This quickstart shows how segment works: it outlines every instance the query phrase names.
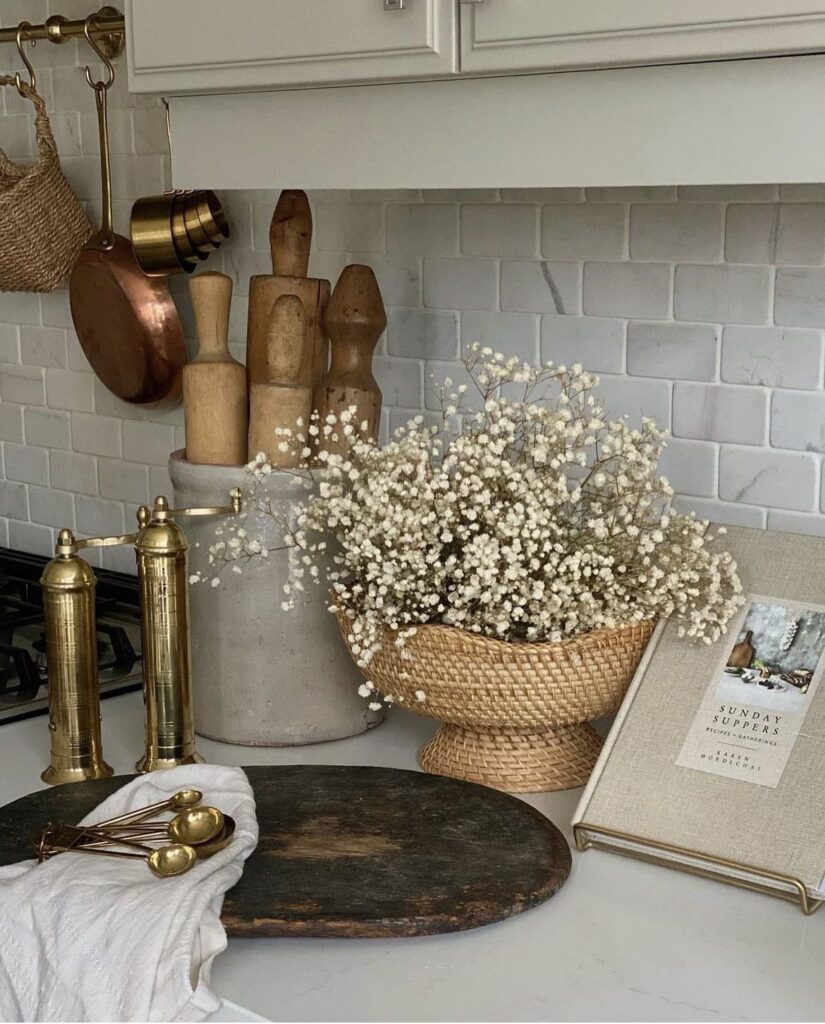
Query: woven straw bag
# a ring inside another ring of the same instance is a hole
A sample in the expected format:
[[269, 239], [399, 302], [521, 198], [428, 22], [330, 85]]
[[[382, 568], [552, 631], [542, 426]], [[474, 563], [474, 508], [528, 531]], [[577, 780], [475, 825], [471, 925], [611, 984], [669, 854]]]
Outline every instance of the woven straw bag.
[[[423, 769], [511, 791], [532, 792], [583, 785], [593, 768], [603, 741], [586, 722], [616, 712], [656, 624], [650, 619], [582, 634], [558, 643], [508, 643], [443, 625], [423, 625], [406, 641], [404, 658], [389, 632], [366, 674], [379, 691], [403, 702], [405, 708], [445, 723], [418, 755]], [[345, 644], [350, 647], [351, 618], [339, 610], [338, 621]]]
[[[15, 164], [0, 148], [0, 291], [17, 291], [48, 292], [55, 290], [71, 269], [80, 251], [93, 229], [77, 197], [61, 171], [57, 150], [43, 99], [29, 86], [22, 82], [21, 91], [34, 104], [38, 158], [33, 164]], [[9, 86], [16, 84], [13, 76], [0, 76], [0, 85]]]

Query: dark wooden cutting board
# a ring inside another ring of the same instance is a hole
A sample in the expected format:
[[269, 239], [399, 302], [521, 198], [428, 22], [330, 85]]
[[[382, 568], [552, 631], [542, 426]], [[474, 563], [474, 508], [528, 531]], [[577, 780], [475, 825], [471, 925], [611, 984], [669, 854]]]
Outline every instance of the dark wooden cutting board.
[[[384, 767], [312, 766], [258, 766], [245, 769], [255, 794], [260, 832], [259, 845], [248, 860], [241, 880], [226, 896], [221, 918], [230, 936], [300, 936], [383, 937], [441, 933], [471, 928], [516, 915], [552, 897], [567, 879], [571, 864], [570, 848], [557, 828], [539, 812], [514, 797], [482, 786], [438, 776]], [[121, 776], [110, 779], [62, 786], [28, 795], [0, 809], [0, 865], [33, 857], [33, 838], [46, 822], [75, 823], [133, 776]]]

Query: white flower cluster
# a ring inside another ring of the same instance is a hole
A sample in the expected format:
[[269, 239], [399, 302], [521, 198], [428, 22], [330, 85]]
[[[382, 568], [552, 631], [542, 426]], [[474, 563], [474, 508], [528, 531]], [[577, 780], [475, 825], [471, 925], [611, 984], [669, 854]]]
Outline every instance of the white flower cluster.
[[[475, 347], [464, 364], [478, 391], [478, 412], [467, 411], [467, 387], [440, 386], [442, 425], [428, 426], [417, 416], [383, 448], [363, 437], [350, 412], [342, 414], [339, 422], [309, 425], [309, 434], [340, 433], [351, 446], [346, 456], [321, 453], [318, 491], [306, 499], [285, 542], [293, 548], [293, 576], [285, 588], [289, 606], [308, 574], [331, 588], [335, 603], [352, 617], [350, 644], [358, 663], [365, 668], [392, 630], [400, 648], [419, 624], [438, 622], [512, 642], [558, 641], [572, 635], [654, 617], [675, 616], [683, 635], [710, 643], [716, 639], [741, 603], [741, 588], [731, 556], [708, 549], [707, 522], [671, 511], [672, 488], [655, 472], [664, 437], [649, 419], [636, 431], [623, 420], [608, 422], [593, 392], [599, 380], [579, 367], [533, 367]], [[222, 564], [250, 554], [249, 539], [233, 537], [214, 556]], [[251, 476], [260, 479], [269, 468], [258, 462], [250, 464]], [[333, 567], [318, 575], [319, 562]]]

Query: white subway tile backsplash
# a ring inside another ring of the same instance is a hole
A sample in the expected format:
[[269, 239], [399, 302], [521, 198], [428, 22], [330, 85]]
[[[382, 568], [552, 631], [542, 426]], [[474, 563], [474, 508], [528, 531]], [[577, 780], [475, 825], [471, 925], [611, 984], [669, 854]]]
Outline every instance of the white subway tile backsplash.
[[584, 265], [583, 310], [586, 315], [652, 319], [666, 318], [670, 311], [671, 271], [668, 266], [648, 263], [603, 263], [591, 262]]
[[74, 494], [43, 486], [29, 486], [29, 495], [30, 517], [33, 522], [54, 527], [58, 529], [65, 528], [74, 529], [75, 521]]
[[84, 372], [56, 369], [46, 369], [46, 398], [49, 408], [82, 412], [92, 412], [94, 408], [94, 379], [92, 375]]
[[40, 324], [40, 303], [38, 294], [22, 292], [17, 293], [3, 292], [0, 295], [0, 318], [3, 322], [17, 325], [24, 324]]
[[20, 363], [20, 330], [15, 324], [0, 324], [0, 363], [10, 364], [12, 365]]
[[159, 424], [127, 421], [123, 423], [123, 456], [124, 460], [145, 464], [166, 465], [171, 451], [175, 449], [175, 432], [173, 427]]
[[356, 205], [341, 202], [317, 204], [315, 212], [315, 219], [318, 226], [315, 234], [317, 247], [320, 251], [343, 252], [352, 251], [379, 252], [383, 250], [384, 237], [383, 210], [382, 205], [362, 203]]
[[825, 270], [809, 268], [779, 268], [776, 273], [774, 318], [776, 323], [782, 325], [820, 328], [825, 326]]
[[0, 401], [31, 405], [45, 405], [45, 393], [44, 370], [40, 368], [7, 366], [0, 366]]
[[721, 525], [742, 526], [754, 528], [764, 528], [766, 521], [766, 511], [762, 508], [705, 498], [679, 495], [675, 502], [675, 508], [684, 513], [694, 513], [697, 518], [707, 520], [715, 524]]
[[441, 255], [448, 256], [459, 255], [459, 207], [445, 204], [433, 205], [393, 205], [387, 208], [387, 251], [392, 252], [402, 252], [420, 255]]
[[50, 482], [52, 486], [62, 490], [72, 491], [76, 494], [96, 495], [98, 491], [97, 476], [97, 461], [95, 457], [62, 450], [53, 450], [49, 452], [50, 474]]
[[387, 255], [367, 253], [350, 253], [349, 261], [368, 265], [373, 269], [386, 306], [419, 306], [422, 301], [422, 258], [414, 255]]
[[382, 391], [384, 403], [388, 405], [415, 408], [420, 408], [423, 404], [424, 381], [423, 372], [423, 364], [420, 360], [399, 358], [377, 355], [374, 359], [373, 373]]
[[73, 329], [67, 289], [62, 288], [55, 291], [40, 294], [40, 302], [42, 323], [47, 326]]
[[541, 228], [541, 250], [543, 256], [555, 259], [581, 259], [604, 260], [621, 259], [625, 251], [627, 207], [623, 205], [589, 203], [575, 205], [567, 204], [547, 205], [542, 209]]
[[81, 534], [93, 536], [120, 535], [125, 532], [125, 513], [124, 506], [120, 503], [99, 498], [78, 495], [75, 500], [76, 518], [76, 527]]
[[459, 349], [458, 332], [458, 313], [409, 308], [399, 308], [388, 310], [387, 350], [391, 355], [446, 360], [457, 358]]
[[725, 259], [731, 263], [769, 263], [775, 260], [779, 226], [779, 205], [772, 204], [735, 203], [727, 208], [725, 231]]
[[136, 505], [146, 504], [151, 500], [148, 469], [145, 465], [117, 460], [101, 458], [98, 462], [99, 493], [103, 498], [115, 499]]
[[724, 328], [722, 338], [721, 377], [723, 381], [730, 383], [785, 388], [812, 389], [822, 387], [823, 344], [821, 331], [787, 328], [728, 325]]
[[706, 381], [714, 380], [716, 374], [719, 331], [715, 325], [647, 322], [632, 322], [627, 326], [627, 369], [629, 374], [638, 376]]
[[675, 186], [634, 186], [630, 187], [589, 187], [585, 190], [587, 200], [593, 202], [653, 202], [672, 201], [677, 198], [677, 190]]
[[47, 557], [53, 556], [55, 542], [53, 529], [49, 527], [11, 519], [8, 525], [8, 542], [10, 547], [27, 551]]
[[722, 385], [691, 383], [678, 381], [674, 384], [673, 405], [673, 433], [677, 437], [741, 444], [759, 445], [765, 443], [768, 418], [768, 393], [763, 390]]
[[6, 517], [12, 520], [28, 521], [28, 501], [27, 488], [23, 483], [0, 480], [0, 516]]
[[825, 204], [796, 203], [779, 205], [735, 204], [728, 208], [726, 231], [726, 258], [729, 262], [750, 263], [773, 263], [783, 265], [821, 264], [825, 258]]
[[571, 365], [579, 362], [588, 370], [600, 373], [622, 373], [625, 363], [625, 322], [619, 319], [588, 317], [551, 316], [543, 317], [541, 323], [541, 354], [543, 362], [550, 360], [557, 364]]
[[66, 331], [60, 328], [31, 326], [22, 326], [20, 330], [20, 350], [21, 362], [26, 365], [48, 368], [65, 368], [67, 364], [67, 352]]
[[770, 440], [772, 447], [812, 452], [825, 452], [825, 394], [809, 392], [775, 391], [772, 399]]
[[48, 460], [48, 451], [27, 445], [20, 445], [7, 442], [4, 445], [4, 463], [5, 475], [7, 479], [24, 483], [47, 485], [49, 481]]
[[683, 202], [658, 204], [646, 203], [632, 206], [630, 213], [630, 257], [634, 260], [685, 262], [704, 262], [721, 259], [723, 244], [723, 207], [719, 204]]
[[779, 198], [784, 201], [799, 202], [825, 202], [825, 184], [795, 183], [797, 184], [783, 184], [779, 186]]
[[724, 446], [720, 451], [719, 496], [724, 500], [797, 511], [813, 511], [817, 494], [818, 474], [818, 462], [811, 455], [770, 451], [754, 448]]
[[461, 314], [461, 342], [462, 352], [466, 353], [471, 345], [475, 344], [509, 356], [515, 356], [524, 361], [535, 364], [538, 358], [539, 316], [531, 314], [500, 312], [466, 311]]
[[785, 265], [813, 265], [822, 264], [825, 259], [825, 204], [804, 204], [799, 203], [780, 205], [779, 229], [777, 241], [775, 262]]
[[462, 255], [472, 257], [482, 256], [509, 257], [537, 257], [538, 219], [536, 208], [530, 205], [484, 204], [462, 206], [460, 213], [460, 235]]
[[660, 429], [666, 430], [670, 429], [671, 411], [671, 383], [666, 381], [650, 380], [613, 375], [602, 375], [598, 394], [604, 404], [607, 416], [612, 419], [626, 415], [631, 426], [640, 428], [643, 417], [653, 418]]
[[577, 203], [585, 200], [585, 188], [561, 188], [516, 188], [512, 189], [504, 188], [500, 190], [502, 201], [534, 204], [537, 205], [563, 203]]
[[23, 407], [6, 403], [0, 400], [0, 441], [22, 442], [24, 438], [23, 429]]
[[679, 494], [703, 497], [714, 497], [716, 493], [718, 470], [718, 446], [706, 442], [685, 440], [671, 437], [667, 441], [659, 463], [660, 471]]
[[769, 202], [775, 200], [778, 195], [778, 185], [702, 185], [700, 186], [679, 186], [678, 193], [680, 199], [694, 201], [721, 201]]
[[771, 275], [768, 267], [713, 265], [680, 265], [675, 270], [674, 315], [677, 320], [751, 324], [766, 323], [769, 316]]
[[120, 456], [122, 449], [121, 421], [112, 417], [76, 413], [71, 416], [72, 438], [73, 451], [94, 455], [109, 456]]
[[782, 511], [778, 510], [768, 510], [767, 517], [767, 527], [771, 530], [808, 535], [825, 536], [825, 517], [815, 514], [808, 514]]
[[472, 309], [495, 310], [498, 306], [499, 264], [493, 260], [449, 259], [426, 257], [423, 263], [423, 302], [426, 307], [448, 309]]
[[507, 311], [533, 313], [554, 313], [564, 315], [577, 315], [581, 310], [581, 264], [573, 262], [529, 261], [505, 261], [501, 265], [500, 296], [501, 309]]
[[69, 449], [71, 445], [70, 417], [68, 413], [33, 407], [25, 408], [24, 419], [26, 444], [32, 446], [39, 446], [45, 448]]

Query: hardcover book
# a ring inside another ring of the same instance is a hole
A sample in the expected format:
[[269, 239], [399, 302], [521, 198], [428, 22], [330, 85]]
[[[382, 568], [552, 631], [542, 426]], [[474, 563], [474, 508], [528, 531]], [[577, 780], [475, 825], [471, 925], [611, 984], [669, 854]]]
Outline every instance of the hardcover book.
[[679, 639], [674, 621], [659, 622], [573, 819], [578, 847], [596, 846], [668, 864], [797, 900], [810, 913], [825, 896], [825, 630], [825, 539], [733, 527], [714, 543], [727, 547], [736, 559], [746, 601], [722, 637], [710, 646]]

